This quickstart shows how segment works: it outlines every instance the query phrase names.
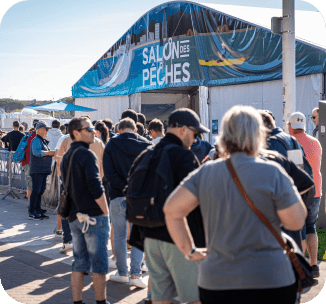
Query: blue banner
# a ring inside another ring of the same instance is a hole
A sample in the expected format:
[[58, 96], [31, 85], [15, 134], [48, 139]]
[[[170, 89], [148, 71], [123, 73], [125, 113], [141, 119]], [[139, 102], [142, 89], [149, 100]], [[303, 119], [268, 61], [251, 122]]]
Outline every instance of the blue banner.
[[[273, 34], [268, 30], [243, 21], [198, 4], [186, 2], [170, 2], [156, 7], [141, 17], [89, 70], [72, 88], [73, 98], [125, 95], [140, 92], [171, 87], [201, 86], [217, 86], [280, 79], [282, 75], [282, 36]], [[296, 70], [297, 76], [326, 72], [326, 50], [298, 41], [296, 41]]]

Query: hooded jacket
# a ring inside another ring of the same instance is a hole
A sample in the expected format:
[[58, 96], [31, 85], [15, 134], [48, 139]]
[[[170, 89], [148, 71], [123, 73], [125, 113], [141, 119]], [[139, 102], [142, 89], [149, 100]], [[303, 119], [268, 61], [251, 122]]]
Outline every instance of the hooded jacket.
[[46, 138], [47, 141], [49, 141], [49, 145], [50, 150], [55, 150], [55, 148], [59, 139], [63, 136], [65, 136], [61, 133], [60, 129], [56, 128], [51, 128], [53, 129], [49, 129], [48, 134]]
[[103, 156], [103, 164], [104, 174], [107, 180], [109, 181], [111, 189], [110, 192], [110, 199], [112, 200], [118, 197], [124, 197], [123, 191], [127, 183], [128, 173], [134, 161], [139, 154], [149, 146], [153, 144], [143, 137], [136, 133], [125, 132], [110, 139], [105, 148]]
[[196, 141], [191, 147], [191, 150], [197, 157], [200, 163], [204, 160], [205, 157], [209, 154], [210, 150], [214, 148], [210, 143], [204, 140], [202, 140], [198, 137], [197, 136]]

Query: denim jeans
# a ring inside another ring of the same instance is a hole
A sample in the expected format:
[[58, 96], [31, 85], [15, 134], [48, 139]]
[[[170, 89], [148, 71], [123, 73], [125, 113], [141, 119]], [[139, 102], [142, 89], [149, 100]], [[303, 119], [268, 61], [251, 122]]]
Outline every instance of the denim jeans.
[[31, 173], [33, 187], [30, 198], [30, 208], [29, 213], [34, 215], [42, 213], [41, 212], [41, 199], [46, 187], [46, 183], [47, 175], [49, 174], [43, 173], [33, 173], [32, 175]]
[[82, 231], [84, 224], [79, 222], [78, 219], [70, 223], [70, 226], [73, 237], [74, 244], [73, 245], [73, 250], [74, 260], [72, 266], [72, 271], [77, 272], [89, 272], [90, 270], [95, 273], [102, 274], [108, 274], [108, 250], [107, 248], [110, 228], [108, 216], [101, 215], [97, 216], [90, 216], [96, 219], [96, 225], [89, 225], [88, 229], [84, 234]]
[[[119, 197], [114, 199], [110, 203], [110, 215], [113, 227], [114, 239], [114, 247], [116, 259], [116, 267], [117, 265], [119, 275], [123, 276], [128, 274], [127, 257], [128, 259], [127, 247], [126, 243], [127, 239], [127, 231], [126, 208], [126, 203], [124, 197]], [[132, 246], [130, 258], [131, 258], [130, 269], [130, 275], [140, 276], [142, 272], [141, 271], [141, 265], [143, 258], [143, 252], [136, 248]], [[130, 229], [132, 228], [132, 224], [130, 224]]]
[[64, 220], [61, 219], [62, 224], [63, 238], [63, 243], [67, 243], [71, 241], [72, 241], [72, 237], [70, 228], [69, 224], [68, 219]]
[[321, 197], [315, 197], [314, 200], [313, 204], [312, 204], [307, 208], [308, 214], [306, 219], [305, 224], [301, 232], [302, 236], [302, 240], [306, 240], [306, 234], [317, 234], [316, 229], [316, 224], [318, 216], [319, 209], [320, 205]]

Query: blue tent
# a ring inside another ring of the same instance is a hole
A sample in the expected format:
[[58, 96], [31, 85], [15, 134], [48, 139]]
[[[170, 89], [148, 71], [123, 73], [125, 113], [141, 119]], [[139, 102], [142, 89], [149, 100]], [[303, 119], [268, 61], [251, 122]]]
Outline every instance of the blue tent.
[[27, 107], [35, 110], [48, 111], [96, 111], [98, 110], [86, 107], [66, 103], [59, 101], [60, 102], [49, 103], [49, 104]]

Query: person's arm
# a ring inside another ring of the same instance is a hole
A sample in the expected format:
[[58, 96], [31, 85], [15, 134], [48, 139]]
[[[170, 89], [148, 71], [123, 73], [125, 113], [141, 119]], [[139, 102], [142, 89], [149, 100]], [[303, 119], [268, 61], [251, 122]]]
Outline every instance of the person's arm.
[[109, 212], [106, 196], [105, 197], [104, 192], [101, 197], [97, 199], [95, 199], [96, 202], [101, 209], [103, 213], [104, 216], [108, 216]]
[[90, 152], [90, 155], [87, 155], [87, 159], [85, 163], [86, 175], [85, 173], [86, 179], [86, 183], [89, 191], [94, 199], [101, 209], [104, 215], [108, 215], [108, 206], [106, 198], [104, 194], [104, 190], [100, 176], [98, 165], [98, 163], [96, 155], [92, 152]]
[[[175, 244], [178, 248], [184, 255], [188, 255], [194, 246], [194, 243], [186, 218], [190, 212], [194, 210], [198, 205], [198, 198], [193, 194], [186, 188], [182, 186], [178, 186], [171, 194], [168, 198], [163, 209], [165, 216], [165, 220], [167, 228], [171, 237]], [[189, 259], [192, 261], [198, 261], [206, 258], [207, 257], [206, 253], [195, 251], [194, 255]]]
[[39, 139], [37, 137], [32, 140], [32, 149], [31, 149], [34, 156], [39, 157], [49, 156], [53, 156], [55, 151], [46, 151], [42, 150], [42, 145]]
[[277, 214], [280, 218], [281, 222], [286, 229], [294, 231], [301, 230], [305, 223], [305, 222], [307, 215], [307, 210], [302, 200], [300, 200], [295, 204], [287, 208], [281, 210], [277, 210]]

